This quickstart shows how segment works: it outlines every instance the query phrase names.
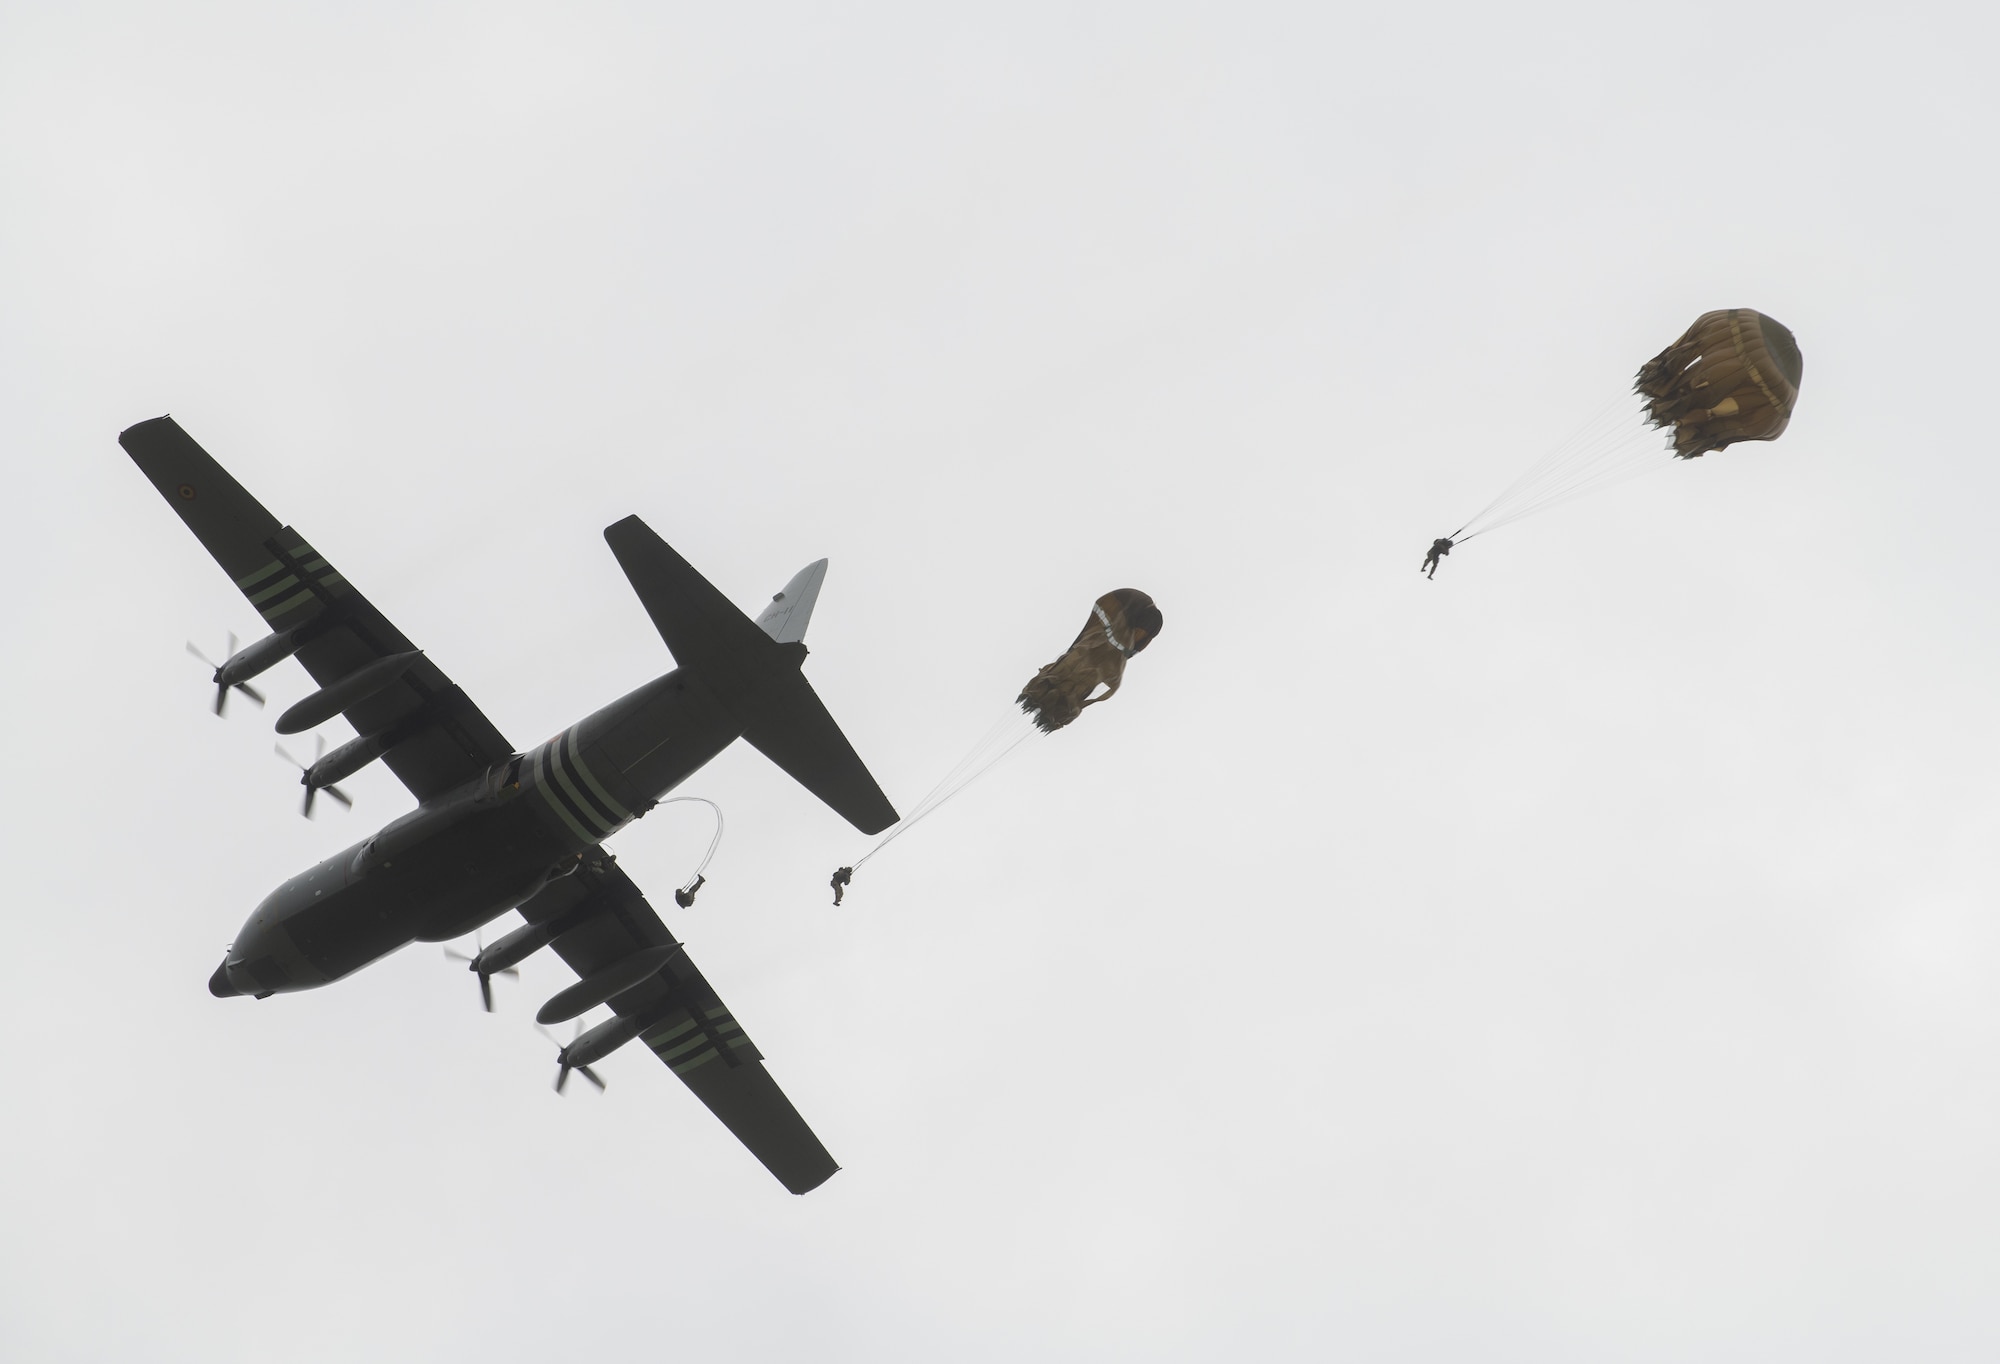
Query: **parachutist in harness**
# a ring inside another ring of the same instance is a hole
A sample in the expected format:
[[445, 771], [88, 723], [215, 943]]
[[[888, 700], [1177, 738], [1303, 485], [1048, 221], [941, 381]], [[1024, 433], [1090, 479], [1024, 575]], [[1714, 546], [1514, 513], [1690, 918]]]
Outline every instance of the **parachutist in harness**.
[[1448, 555], [1454, 544], [1453, 538], [1441, 537], [1433, 542], [1423, 563], [1420, 567], [1420, 572], [1428, 569], [1428, 577], [1434, 579], [1436, 570], [1443, 556]]
[[833, 905], [837, 907], [841, 905], [845, 888], [851, 883], [853, 868], [848, 866], [844, 866], [837, 869], [829, 882], [834, 893]]
[[679, 907], [684, 908], [692, 907], [696, 895], [705, 883], [705, 876], [698, 875], [693, 885], [684, 889], [676, 889], [674, 893], [674, 900]]

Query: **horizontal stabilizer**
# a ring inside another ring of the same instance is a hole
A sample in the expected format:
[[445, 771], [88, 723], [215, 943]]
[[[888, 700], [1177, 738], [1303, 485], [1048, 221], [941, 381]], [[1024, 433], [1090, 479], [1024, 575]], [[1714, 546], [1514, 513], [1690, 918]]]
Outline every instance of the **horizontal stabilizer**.
[[775, 704], [765, 708], [745, 726], [745, 739], [865, 835], [875, 835], [897, 822], [899, 816], [803, 675], [792, 671], [782, 677]]
[[744, 738], [864, 834], [878, 833], [897, 821], [896, 812], [800, 670], [805, 648], [800, 640], [824, 574], [824, 560], [801, 572], [781, 595], [798, 601], [778, 619], [767, 609], [764, 629], [738, 609], [635, 515], [606, 528], [605, 537], [678, 665], [700, 678], [741, 724]]

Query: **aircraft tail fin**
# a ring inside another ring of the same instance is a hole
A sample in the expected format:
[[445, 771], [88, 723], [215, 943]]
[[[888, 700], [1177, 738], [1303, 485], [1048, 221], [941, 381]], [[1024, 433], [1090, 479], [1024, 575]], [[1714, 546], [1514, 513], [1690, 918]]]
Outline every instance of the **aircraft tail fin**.
[[781, 645], [802, 641], [826, 572], [828, 561], [823, 558], [803, 569], [791, 579], [758, 616], [755, 623]]
[[744, 738], [864, 834], [877, 833], [898, 821], [895, 810], [801, 672], [806, 651], [802, 638], [825, 573], [825, 559], [799, 572], [754, 623], [637, 517], [631, 516], [605, 529], [604, 536], [678, 665], [697, 675], [742, 724]]

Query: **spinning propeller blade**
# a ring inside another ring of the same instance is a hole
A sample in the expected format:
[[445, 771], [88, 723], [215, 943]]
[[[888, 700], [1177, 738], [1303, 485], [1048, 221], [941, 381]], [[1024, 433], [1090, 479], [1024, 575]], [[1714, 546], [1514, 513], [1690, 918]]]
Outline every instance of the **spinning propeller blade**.
[[477, 975], [483, 1007], [489, 1013], [493, 1011], [491, 978], [496, 975], [502, 975], [518, 979], [519, 973], [517, 968], [511, 966], [497, 970], [486, 970], [482, 963], [484, 953], [483, 932], [475, 934], [475, 955], [468, 956], [449, 947], [444, 948], [444, 954], [448, 959], [468, 962], [468, 969]]
[[[217, 690], [213, 706], [214, 714], [221, 718], [225, 713], [227, 696], [232, 689], [241, 692], [261, 708], [265, 703], [264, 696], [245, 682], [227, 683], [222, 680], [222, 666], [209, 658], [190, 640], [186, 646], [188, 652], [210, 667], [213, 671]], [[237, 638], [231, 631], [227, 636], [226, 660], [236, 654]]]
[[[543, 1026], [537, 1023], [537, 1030], [559, 1048], [558, 1060], [559, 1070], [553, 1087], [559, 1095], [563, 1093], [568, 1077], [572, 1070], [581, 1075], [601, 1091], [605, 1090], [607, 1084], [587, 1065], [573, 1065], [567, 1060], [569, 1048]], [[585, 1029], [584, 1021], [579, 1017], [572, 1041], [580, 1039]]]
[[353, 799], [334, 785], [315, 785], [311, 779], [312, 767], [325, 752], [325, 736], [316, 736], [316, 746], [314, 764], [302, 763], [294, 757], [280, 744], [274, 746], [275, 753], [286, 762], [299, 768], [302, 774], [301, 781], [306, 788], [301, 813], [311, 819], [316, 794], [321, 790], [350, 810], [353, 806]]

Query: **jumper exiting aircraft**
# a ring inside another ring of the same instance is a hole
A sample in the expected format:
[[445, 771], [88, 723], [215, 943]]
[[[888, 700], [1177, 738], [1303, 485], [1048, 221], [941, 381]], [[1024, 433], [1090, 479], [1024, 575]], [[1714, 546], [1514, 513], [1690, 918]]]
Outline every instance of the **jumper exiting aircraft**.
[[230, 690], [294, 655], [321, 687], [279, 718], [278, 732], [295, 734], [342, 714], [358, 734], [304, 769], [305, 801], [379, 758], [419, 802], [375, 834], [281, 885], [249, 916], [208, 985], [215, 996], [264, 996], [326, 985], [413, 941], [446, 942], [517, 908], [525, 922], [471, 959], [481, 985], [548, 945], [581, 977], [542, 1006], [539, 1023], [561, 1023], [608, 1004], [615, 1016], [581, 1033], [558, 1055], [558, 1089], [573, 1069], [602, 1087], [589, 1064], [639, 1037], [793, 1194], [815, 1189], [839, 1168], [761, 1064], [762, 1056], [640, 892], [601, 845], [740, 736], [866, 835], [896, 823], [896, 813], [799, 669], [808, 651], [802, 641], [827, 566], [823, 559], [798, 573], [753, 622], [634, 515], [603, 533], [678, 666], [528, 752], [517, 752], [468, 697], [297, 533], [275, 519], [168, 416], [123, 431], [120, 443], [263, 617], [271, 633], [216, 666], [217, 711]]

